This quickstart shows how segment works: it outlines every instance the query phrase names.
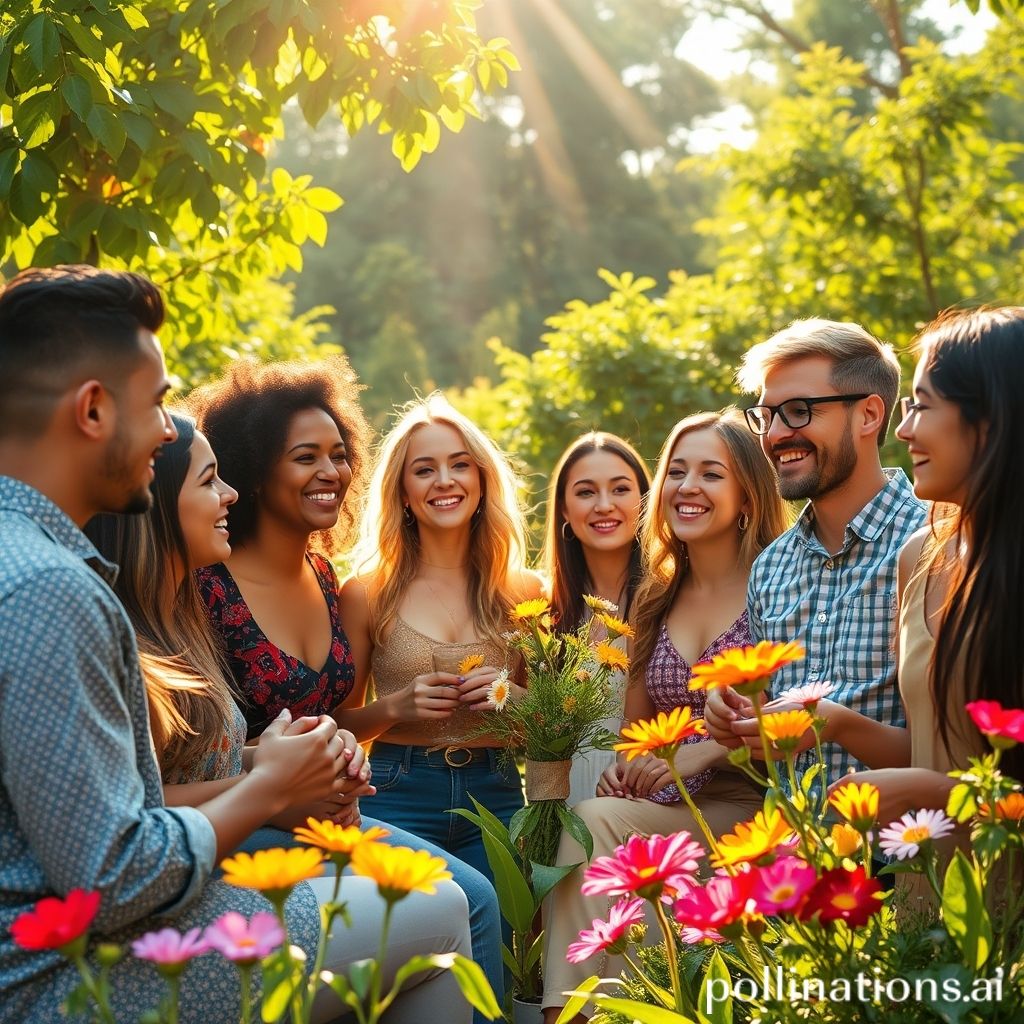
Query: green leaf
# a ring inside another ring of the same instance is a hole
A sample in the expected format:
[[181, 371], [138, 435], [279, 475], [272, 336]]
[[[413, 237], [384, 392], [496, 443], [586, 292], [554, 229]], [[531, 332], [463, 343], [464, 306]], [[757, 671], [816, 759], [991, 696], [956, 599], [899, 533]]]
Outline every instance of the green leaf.
[[373, 957], [360, 960], [354, 961], [349, 965], [346, 973], [353, 990], [360, 1000], [365, 1002], [371, 990], [374, 973], [380, 969]]
[[21, 173], [27, 184], [43, 195], [51, 195], [57, 191], [59, 182], [58, 173], [47, 158], [40, 153], [29, 153], [25, 158], [21, 167]]
[[591, 998], [591, 994], [603, 980], [597, 975], [593, 975], [588, 978], [577, 987], [574, 994], [570, 996], [562, 1011], [556, 1020], [556, 1024], [567, 1024], [575, 1017]]
[[50, 18], [44, 13], [39, 13], [27, 25], [22, 36], [22, 41], [26, 44], [29, 56], [37, 69], [41, 72], [54, 63], [60, 55], [60, 39], [56, 28]]
[[531, 882], [535, 900], [538, 904], [542, 902], [549, 892], [563, 879], [578, 867], [580, 863], [567, 865], [551, 866], [531, 862]]
[[149, 27], [150, 24], [138, 6], [133, 6], [128, 4], [119, 7], [119, 12], [129, 27], [133, 30]]
[[61, 92], [69, 107], [79, 119], [80, 121], [85, 122], [93, 106], [92, 93], [88, 83], [81, 75], [73, 74], [66, 77], [61, 86]]
[[286, 1012], [294, 994], [304, 982], [304, 974], [301, 964], [295, 962], [286, 949], [282, 948], [264, 960], [262, 967], [262, 985], [263, 993], [261, 1019], [268, 1024], [279, 1020]]
[[183, 124], [190, 124], [194, 117], [197, 109], [195, 93], [181, 81], [147, 82], [148, 90], [157, 106], [172, 116]]
[[469, 796], [477, 812], [476, 818], [469, 812], [453, 811], [458, 813], [477, 824], [485, 834], [489, 834], [497, 841], [503, 844], [511, 857], [516, 858], [518, 854], [510, 840], [508, 830], [502, 822], [490, 811], [471, 796]]
[[138, 147], [141, 152], [148, 153], [157, 137], [157, 130], [154, 124], [149, 119], [131, 111], [126, 111], [120, 114], [120, 119], [127, 133], [129, 139]]
[[[733, 1024], [732, 986], [730, 973], [720, 952], [716, 949], [710, 959], [705, 973], [697, 1003], [697, 1011], [700, 1024]], [[718, 993], [724, 987], [725, 999], [716, 998]], [[710, 1007], [708, 1013], [704, 1012], [706, 1007]]]
[[580, 817], [563, 803], [559, 802], [557, 806], [558, 817], [565, 831], [583, 847], [588, 862], [593, 855], [593, 838], [586, 825]]
[[95, 105], [89, 113], [86, 122], [89, 131], [109, 155], [116, 160], [123, 150], [127, 139], [127, 133], [123, 125], [110, 107], [103, 105]]
[[303, 197], [309, 206], [318, 211], [325, 213], [333, 212], [341, 207], [343, 203], [343, 199], [330, 189], [318, 186], [305, 189]]
[[522, 836], [531, 832], [536, 825], [540, 807], [538, 802], [526, 805], [515, 812], [510, 820], [508, 833], [510, 843], [517, 844]]
[[992, 946], [992, 926], [982, 895], [977, 869], [965, 856], [962, 850], [957, 849], [947, 869], [943, 883], [941, 911], [946, 928], [963, 955], [968, 966], [976, 970], [982, 967], [987, 960]]
[[55, 133], [60, 114], [60, 99], [53, 91], [43, 91], [30, 96], [19, 105], [14, 117], [14, 122], [24, 149], [32, 149], [49, 141]]
[[42, 214], [47, 205], [42, 196], [40, 190], [27, 181], [24, 172], [20, 171], [14, 175], [9, 192], [8, 203], [10, 210], [25, 226], [32, 226]]
[[601, 994], [595, 994], [592, 998], [601, 1008], [625, 1015], [631, 1019], [637, 1024], [697, 1024], [692, 1019], [674, 1011], [628, 999], [612, 997]]
[[484, 1016], [491, 1020], [502, 1018], [502, 1010], [483, 971], [477, 963], [463, 956], [455, 954], [450, 969], [464, 996], [471, 1005]]
[[14, 146], [0, 151], [0, 199], [6, 198], [9, 194], [13, 177], [18, 165], [20, 151], [18, 147]]

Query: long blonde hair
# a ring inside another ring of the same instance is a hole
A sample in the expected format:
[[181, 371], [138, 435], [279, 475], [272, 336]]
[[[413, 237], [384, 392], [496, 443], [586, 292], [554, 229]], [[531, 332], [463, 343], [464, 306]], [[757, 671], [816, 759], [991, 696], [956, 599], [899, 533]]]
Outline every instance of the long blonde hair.
[[779, 494], [775, 475], [759, 444], [737, 409], [729, 407], [721, 411], [695, 414], [677, 423], [663, 445], [641, 527], [641, 534], [644, 556], [644, 576], [636, 597], [633, 620], [636, 636], [630, 672], [632, 682], [643, 677], [661, 625], [690, 567], [685, 544], [676, 537], [664, 516], [662, 496], [674, 449], [683, 435], [713, 429], [726, 445], [739, 484], [746, 496], [749, 507], [749, 524], [741, 535], [739, 561], [748, 570], [758, 554], [788, 527], [787, 507]]
[[418, 527], [405, 521], [402, 497], [402, 477], [411, 436], [426, 424], [444, 424], [458, 431], [481, 474], [481, 502], [471, 528], [468, 600], [480, 638], [496, 640], [508, 626], [508, 613], [515, 596], [509, 582], [526, 564], [525, 524], [518, 497], [517, 478], [507, 458], [476, 425], [455, 409], [439, 391], [407, 404], [398, 422], [381, 442], [368, 490], [368, 498], [353, 562], [357, 574], [368, 582], [373, 642], [380, 645], [417, 570], [420, 554]]

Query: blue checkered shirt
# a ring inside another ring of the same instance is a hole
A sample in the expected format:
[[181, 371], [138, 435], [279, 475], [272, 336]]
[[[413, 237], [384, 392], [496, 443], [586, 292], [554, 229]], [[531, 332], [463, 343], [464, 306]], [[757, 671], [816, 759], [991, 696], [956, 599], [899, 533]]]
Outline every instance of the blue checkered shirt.
[[[840, 552], [830, 556], [813, 531], [813, 506], [808, 502], [794, 526], [765, 549], [753, 564], [748, 587], [748, 607], [752, 642], [800, 640], [806, 650], [806, 659], [783, 667], [773, 678], [773, 692], [810, 682], [829, 681], [835, 688], [830, 698], [876, 720], [893, 725], [906, 724], [897, 686], [894, 644], [897, 598], [896, 576], [899, 553], [908, 538], [926, 522], [926, 505], [915, 497], [904, 471], [887, 469], [888, 484], [848, 523]], [[852, 768], [865, 767], [837, 744], [826, 744], [823, 753], [831, 782]], [[814, 761], [813, 749], [798, 758], [797, 770], [806, 770]]]

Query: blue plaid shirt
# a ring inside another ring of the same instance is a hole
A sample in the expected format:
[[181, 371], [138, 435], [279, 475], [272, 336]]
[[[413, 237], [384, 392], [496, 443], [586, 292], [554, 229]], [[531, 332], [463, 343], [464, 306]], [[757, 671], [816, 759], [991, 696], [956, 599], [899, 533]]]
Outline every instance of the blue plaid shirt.
[[[748, 609], [752, 642], [798, 640], [806, 647], [806, 659], [781, 668], [773, 678], [773, 692], [814, 681], [830, 681], [835, 688], [830, 698], [874, 719], [892, 725], [906, 724], [896, 682], [896, 660], [893, 642], [897, 600], [896, 578], [899, 553], [908, 538], [926, 522], [926, 505], [915, 497], [904, 471], [888, 469], [886, 485], [846, 527], [841, 551], [831, 556], [813, 532], [813, 505], [808, 502], [794, 526], [766, 548], [754, 562], [748, 586]], [[826, 744], [823, 752], [831, 782], [849, 770], [864, 767], [837, 744]], [[806, 770], [814, 761], [813, 749], [800, 757], [796, 768]]]

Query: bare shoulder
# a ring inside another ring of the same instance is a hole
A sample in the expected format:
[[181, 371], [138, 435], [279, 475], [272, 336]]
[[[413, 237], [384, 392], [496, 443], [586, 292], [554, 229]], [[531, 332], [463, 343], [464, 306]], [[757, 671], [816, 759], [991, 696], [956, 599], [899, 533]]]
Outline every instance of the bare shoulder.
[[371, 583], [370, 579], [364, 576], [352, 575], [345, 580], [340, 589], [340, 606], [342, 617], [346, 625], [350, 622], [368, 620]]
[[932, 527], [928, 525], [921, 528], [911, 535], [902, 548], [899, 556], [897, 574], [897, 584], [899, 593], [901, 597], [917, 565], [926, 546], [932, 538]]
[[547, 596], [548, 590], [544, 577], [539, 573], [533, 570], [523, 569], [514, 574], [510, 581], [511, 589], [517, 603], [523, 601]]

